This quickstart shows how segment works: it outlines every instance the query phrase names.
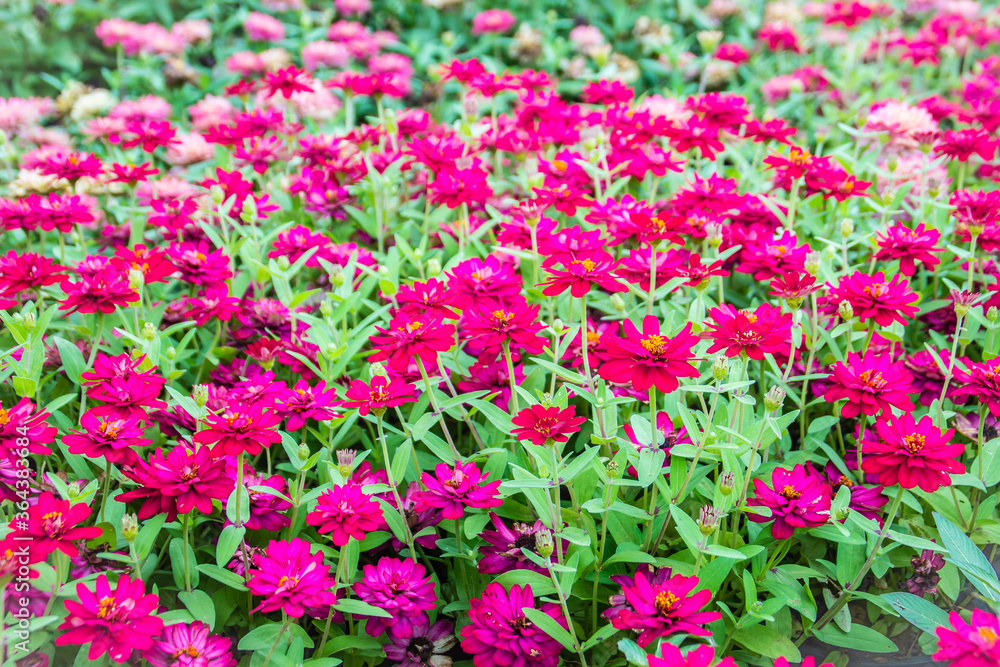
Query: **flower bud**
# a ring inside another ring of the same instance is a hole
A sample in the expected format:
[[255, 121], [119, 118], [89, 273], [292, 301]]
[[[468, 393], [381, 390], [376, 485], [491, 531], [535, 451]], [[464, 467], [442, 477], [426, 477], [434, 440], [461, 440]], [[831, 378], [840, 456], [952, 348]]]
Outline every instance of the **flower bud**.
[[337, 287], [342, 287], [345, 283], [346, 279], [344, 275], [342, 267], [338, 265], [334, 265], [330, 274], [330, 279], [332, 284]]
[[552, 323], [552, 330], [560, 334], [564, 333], [566, 329], [564, 322], [559, 318], [555, 318]]
[[381, 277], [384, 278], [389, 275], [389, 268], [383, 265], [380, 265], [377, 270], [377, 274]]
[[838, 307], [838, 313], [841, 318], [846, 321], [850, 320], [854, 317], [854, 313], [852, 305], [846, 300], [840, 303]]
[[840, 230], [842, 237], [846, 238], [850, 237], [854, 230], [854, 222], [852, 218], [844, 218], [840, 224]]
[[808, 253], [805, 260], [804, 267], [807, 273], [812, 276], [816, 276], [818, 274], [822, 261], [822, 256], [820, 252], [816, 251], [813, 251]]
[[221, 187], [217, 185], [212, 185], [209, 190], [210, 194], [212, 200], [215, 204], [220, 205], [225, 201], [225, 192]]
[[307, 461], [311, 454], [309, 447], [306, 443], [302, 443], [298, 446], [297, 453], [298, 456], [301, 461]]
[[350, 476], [353, 469], [354, 462], [356, 457], [356, 451], [352, 449], [347, 449], [345, 450], [339, 450], [336, 452], [337, 458], [337, 469], [340, 474], [346, 478]]
[[608, 475], [611, 479], [617, 479], [620, 475], [620, 468], [617, 462], [611, 459], [606, 465], [606, 471]]
[[713, 378], [717, 381], [721, 382], [727, 378], [729, 370], [728, 364], [728, 360], [724, 355], [720, 355], [713, 360], [712, 368]]
[[986, 313], [986, 317], [990, 323], [996, 322], [999, 313], [997, 307], [993, 306], [990, 306]]
[[735, 487], [735, 474], [731, 471], [724, 471], [720, 476], [719, 480], [720, 490], [724, 496], [730, 495], [733, 491]]
[[552, 554], [554, 550], [554, 542], [552, 534], [548, 529], [542, 529], [535, 533], [535, 552], [544, 558], [549, 558]]
[[701, 507], [697, 522], [702, 534], [708, 536], [714, 533], [719, 524], [720, 512], [716, 507], [706, 505]]
[[773, 412], [780, 410], [783, 404], [786, 394], [785, 390], [775, 385], [768, 390], [764, 397], [764, 404], [766, 411]]
[[144, 275], [142, 271], [136, 268], [133, 268], [128, 271], [128, 277], [129, 287], [133, 290], [137, 292], [141, 290], [144, 284]]
[[624, 300], [618, 293], [613, 293], [610, 300], [613, 308], [616, 312], [624, 312], [626, 308], [626, 305]]
[[713, 222], [706, 225], [705, 229], [707, 236], [707, 241], [710, 247], [717, 249], [721, 247], [723, 241], [722, 230], [722, 225], [718, 223]]
[[722, 31], [714, 30], [701, 30], [696, 35], [697, 40], [704, 53], [710, 53], [714, 51], [722, 41], [723, 35]]
[[427, 270], [429, 275], [433, 277], [440, 275], [442, 268], [440, 262], [437, 258], [433, 258], [433, 257], [428, 260], [427, 265]]
[[22, 325], [26, 331], [30, 333], [35, 329], [37, 325], [37, 321], [36, 316], [34, 312], [28, 312], [23, 315], [22, 321]]
[[440, 36], [441, 41], [445, 46], [449, 46], [453, 45], [456, 39], [456, 34], [452, 31], [448, 30], [443, 32]]
[[328, 299], [324, 299], [320, 304], [320, 311], [324, 318], [328, 318], [332, 315], [333, 311], [332, 302]]
[[278, 257], [277, 262], [278, 267], [282, 272], [286, 271], [290, 268], [291, 264], [289, 259], [286, 255], [282, 255]]
[[141, 338], [147, 342], [151, 342], [156, 339], [157, 335], [157, 330], [155, 326], [150, 322], [146, 322], [143, 326], [141, 333]]
[[139, 530], [139, 523], [136, 514], [125, 514], [121, 520], [121, 531], [124, 538], [128, 543], [132, 543], [137, 537]]
[[207, 404], [209, 397], [209, 389], [207, 385], [203, 384], [193, 386], [191, 396], [195, 403], [199, 407], [203, 407]]
[[897, 170], [899, 162], [898, 155], [892, 154], [888, 157], [886, 166], [889, 172], [894, 172]]
[[369, 366], [369, 373], [372, 378], [379, 376], [383, 377], [388, 378], [388, 373], [384, 367], [380, 362], [372, 362]]
[[835, 512], [835, 516], [833, 518], [838, 521], [843, 521], [847, 519], [849, 515], [850, 511], [850, 507], [842, 507]]
[[170, 346], [164, 351], [163, 355], [167, 360], [173, 362], [176, 358], [177, 354], [177, 350], [174, 346]]

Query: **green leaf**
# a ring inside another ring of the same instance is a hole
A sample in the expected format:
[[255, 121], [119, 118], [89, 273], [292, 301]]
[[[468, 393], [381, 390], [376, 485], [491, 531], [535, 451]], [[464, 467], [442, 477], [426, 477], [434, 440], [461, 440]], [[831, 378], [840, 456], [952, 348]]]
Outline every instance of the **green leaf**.
[[243, 539], [246, 532], [246, 528], [242, 526], [238, 527], [232, 524], [230, 524], [223, 529], [218, 540], [216, 550], [217, 565], [222, 568], [231, 560]]
[[624, 656], [628, 663], [640, 667], [648, 667], [648, 657], [645, 651], [630, 639], [621, 639], [618, 643], [618, 647]]
[[80, 376], [84, 372], [86, 365], [82, 354], [80, 350], [77, 346], [70, 342], [61, 338], [54, 338], [54, 341], [59, 351], [62, 364], [68, 378], [75, 384], [80, 385]]
[[382, 609], [361, 601], [353, 599], [342, 599], [335, 604], [334, 608], [345, 613], [367, 616], [387, 618], [392, 618], [392, 614]]
[[509, 571], [500, 575], [496, 578], [496, 582], [508, 589], [513, 585], [526, 586], [530, 586], [535, 597], [546, 595], [551, 595], [555, 593], [555, 587], [550, 577], [531, 570], [523, 569]]
[[947, 612], [928, 600], [913, 594], [905, 592], [896, 592], [880, 595], [881, 599], [886, 601], [904, 618], [919, 629], [929, 633], [934, 634], [937, 627], [948, 625], [948, 616]]
[[985, 596], [994, 602], [1000, 602], [1000, 585], [996, 573], [983, 553], [963, 531], [943, 516], [935, 512], [934, 516], [943, 544], [947, 548], [949, 556], [945, 559], [955, 564], [967, 577], [974, 586]]
[[205, 574], [211, 578], [222, 583], [235, 590], [242, 591], [246, 590], [244, 579], [232, 571], [226, 570], [212, 564], [202, 564], [197, 567], [198, 571]]
[[816, 638], [825, 643], [838, 647], [861, 651], [866, 651], [874, 653], [892, 653], [898, 651], [898, 647], [889, 639], [870, 627], [856, 623], [851, 626], [851, 632], [846, 633], [834, 624], [828, 625], [821, 630], [815, 632]]
[[135, 546], [137, 558], [141, 561], [146, 558], [166, 518], [166, 514], [158, 514], [144, 521], [135, 541]]
[[526, 617], [536, 626], [552, 638], [557, 641], [569, 650], [575, 650], [576, 645], [570, 632], [561, 626], [557, 621], [542, 610], [531, 607], [525, 607], [522, 610]]
[[753, 652], [772, 659], [784, 656], [792, 663], [799, 663], [802, 659], [799, 650], [792, 641], [781, 632], [763, 625], [758, 625], [737, 631], [733, 636], [734, 642]]
[[206, 592], [199, 590], [189, 591], [183, 591], [178, 593], [178, 597], [189, 611], [194, 618], [205, 622], [210, 628], [214, 627], [216, 619], [216, 610], [212, 599]]
[[239, 650], [246, 650], [251, 651], [269, 649], [273, 646], [282, 630], [282, 625], [279, 623], [271, 623], [257, 627], [249, 632], [240, 639], [238, 646]]

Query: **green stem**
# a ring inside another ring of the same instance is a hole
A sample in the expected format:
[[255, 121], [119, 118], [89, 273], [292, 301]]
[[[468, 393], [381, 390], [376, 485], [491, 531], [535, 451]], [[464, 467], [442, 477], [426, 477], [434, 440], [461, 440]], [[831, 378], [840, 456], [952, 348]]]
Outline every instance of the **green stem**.
[[392, 470], [392, 464], [389, 454], [385, 435], [383, 427], [383, 419], [381, 414], [377, 414], [377, 426], [378, 436], [389, 484], [392, 490], [393, 496], [396, 503], [397, 509], [402, 521], [405, 540], [410, 551], [410, 557], [416, 561], [417, 555], [413, 538], [409, 527], [403, 503], [398, 491], [398, 486]]

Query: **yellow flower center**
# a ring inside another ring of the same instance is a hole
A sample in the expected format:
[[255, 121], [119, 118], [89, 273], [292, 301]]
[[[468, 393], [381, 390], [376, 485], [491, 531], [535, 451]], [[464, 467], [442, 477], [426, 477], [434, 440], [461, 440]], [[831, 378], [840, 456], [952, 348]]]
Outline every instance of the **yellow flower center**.
[[782, 490], [780, 494], [787, 499], [796, 499], [801, 497], [801, 492], [796, 490], [793, 486], [789, 485], [785, 485]]
[[664, 336], [660, 335], [651, 335], [641, 341], [641, 345], [649, 352], [654, 355], [662, 354], [666, 346], [666, 340]]
[[113, 597], [104, 597], [99, 602], [99, 606], [97, 614], [99, 618], [107, 618], [113, 615], [117, 608], [116, 602]]
[[665, 615], [671, 611], [679, 603], [679, 598], [671, 592], [667, 591], [661, 591], [656, 595], [654, 604], [656, 609], [660, 614]]
[[922, 450], [926, 443], [926, 439], [923, 435], [914, 433], [906, 436], [904, 439], [904, 448], [911, 454], [916, 454]]

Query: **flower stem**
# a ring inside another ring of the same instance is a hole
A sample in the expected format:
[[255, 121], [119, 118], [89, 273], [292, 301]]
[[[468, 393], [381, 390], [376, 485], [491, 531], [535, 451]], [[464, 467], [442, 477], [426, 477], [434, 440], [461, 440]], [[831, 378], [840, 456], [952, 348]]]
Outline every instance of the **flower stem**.
[[421, 357], [416, 357], [418, 367], [424, 382], [425, 387], [428, 394], [430, 403], [434, 412], [438, 415], [441, 428], [447, 442], [457, 460], [462, 459], [453, 441], [444, 419], [444, 414], [441, 410], [434, 394], [431, 382]]
[[398, 491], [397, 481], [395, 480], [383, 426], [383, 422], [382, 415], [377, 415], [377, 424], [378, 436], [389, 484], [391, 486], [394, 499], [402, 521], [405, 540], [410, 551], [411, 558], [415, 561], [417, 556], [412, 535], [407, 520], [403, 503]]
[[508, 379], [510, 385], [511, 395], [510, 405], [511, 409], [511, 414], [516, 415], [519, 411], [519, 403], [514, 370], [514, 366], [511, 353], [509, 341], [505, 341], [502, 345], [504, 357], [506, 362]]

